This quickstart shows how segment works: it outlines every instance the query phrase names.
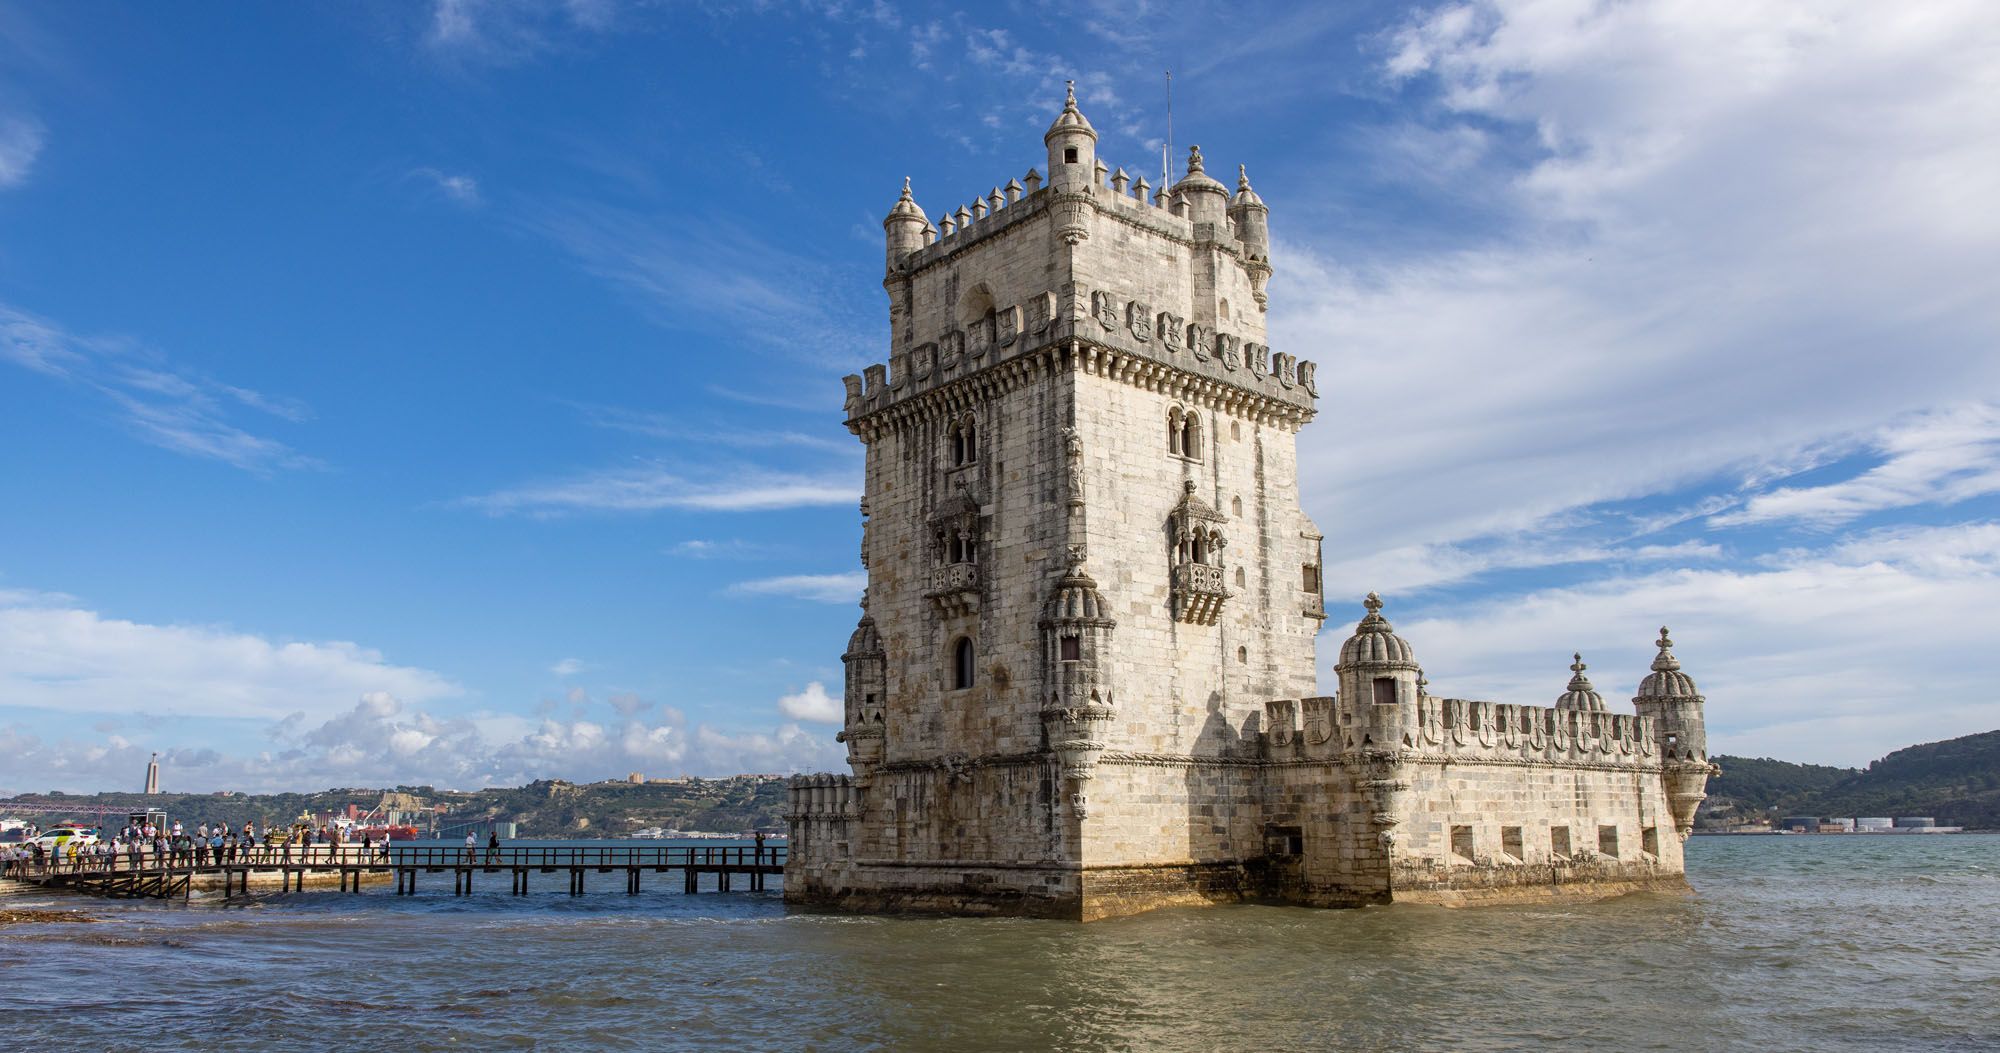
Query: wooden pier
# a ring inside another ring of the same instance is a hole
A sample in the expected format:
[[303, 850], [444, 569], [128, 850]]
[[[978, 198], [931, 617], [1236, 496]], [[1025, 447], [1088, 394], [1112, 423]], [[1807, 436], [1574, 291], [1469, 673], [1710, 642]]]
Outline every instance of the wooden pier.
[[471, 895], [477, 878], [507, 876], [513, 896], [528, 895], [531, 874], [566, 872], [571, 897], [585, 893], [590, 873], [621, 875], [625, 894], [639, 894], [643, 875], [680, 873], [683, 894], [697, 894], [705, 885], [717, 892], [746, 891], [765, 891], [769, 875], [783, 875], [786, 846], [528, 846], [472, 849], [398, 845], [386, 852], [364, 852], [357, 846], [293, 853], [261, 849], [245, 858], [198, 864], [185, 860], [144, 858], [134, 865], [123, 855], [110, 863], [36, 867], [26, 863], [10, 863], [2, 876], [38, 886], [123, 898], [167, 898], [191, 896], [198, 883], [207, 887], [218, 875], [224, 899], [249, 894], [252, 875], [278, 875], [280, 892], [304, 891], [310, 877], [319, 885], [332, 873], [341, 892], [359, 893], [366, 875], [393, 875], [396, 895], [416, 895], [421, 875], [451, 874], [454, 895]]

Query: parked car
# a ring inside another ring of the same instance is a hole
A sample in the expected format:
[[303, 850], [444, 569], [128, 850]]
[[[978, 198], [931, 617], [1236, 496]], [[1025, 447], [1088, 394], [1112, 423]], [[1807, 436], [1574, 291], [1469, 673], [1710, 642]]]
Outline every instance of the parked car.
[[41, 844], [45, 849], [54, 850], [62, 849], [72, 842], [81, 845], [95, 844], [99, 838], [94, 828], [80, 825], [63, 824], [53, 827], [44, 832], [30, 844]]

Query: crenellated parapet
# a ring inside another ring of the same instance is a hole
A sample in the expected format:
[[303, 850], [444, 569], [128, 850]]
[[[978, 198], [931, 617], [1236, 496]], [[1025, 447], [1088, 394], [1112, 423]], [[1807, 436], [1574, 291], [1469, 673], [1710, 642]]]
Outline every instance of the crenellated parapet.
[[797, 829], [801, 823], [809, 827], [845, 824], [860, 813], [861, 790], [850, 776], [823, 773], [795, 776], [789, 781], [787, 807], [784, 818]]

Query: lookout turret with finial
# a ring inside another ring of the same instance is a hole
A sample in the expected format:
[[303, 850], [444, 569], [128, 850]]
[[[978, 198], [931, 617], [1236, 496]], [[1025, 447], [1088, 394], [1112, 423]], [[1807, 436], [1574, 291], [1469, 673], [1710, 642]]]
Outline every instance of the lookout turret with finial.
[[1664, 783], [1679, 836], [1684, 840], [1692, 831], [1695, 814], [1705, 795], [1706, 779], [1720, 771], [1708, 760], [1703, 709], [1705, 701], [1692, 678], [1686, 674], [1672, 649], [1674, 645], [1667, 628], [1663, 626], [1656, 644], [1658, 652], [1633, 701], [1639, 715], [1651, 719], [1662, 759]]

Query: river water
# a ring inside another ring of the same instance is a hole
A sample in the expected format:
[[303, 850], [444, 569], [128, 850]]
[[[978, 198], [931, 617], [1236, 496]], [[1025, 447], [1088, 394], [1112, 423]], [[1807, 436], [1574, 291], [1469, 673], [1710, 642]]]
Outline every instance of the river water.
[[150, 904], [28, 897], [0, 905], [85, 907], [105, 922], [0, 927], [0, 1049], [181, 1049], [1334, 1050], [1800, 1050], [2000, 1050], [2000, 836], [1695, 837], [1686, 848], [1695, 897], [1635, 896], [1595, 904], [1453, 910], [1404, 906], [1338, 911], [1255, 906], [1171, 910], [1088, 925], [1014, 920], [867, 918], [787, 914], [776, 892], [682, 895], [678, 876], [646, 874], [646, 891], [627, 897], [619, 874], [596, 875], [586, 896], [569, 898], [564, 874], [540, 876], [533, 895], [516, 899], [494, 875], [471, 897], [453, 898], [446, 875], [430, 875], [416, 897], [395, 897], [389, 888], [254, 897], [251, 903]]

